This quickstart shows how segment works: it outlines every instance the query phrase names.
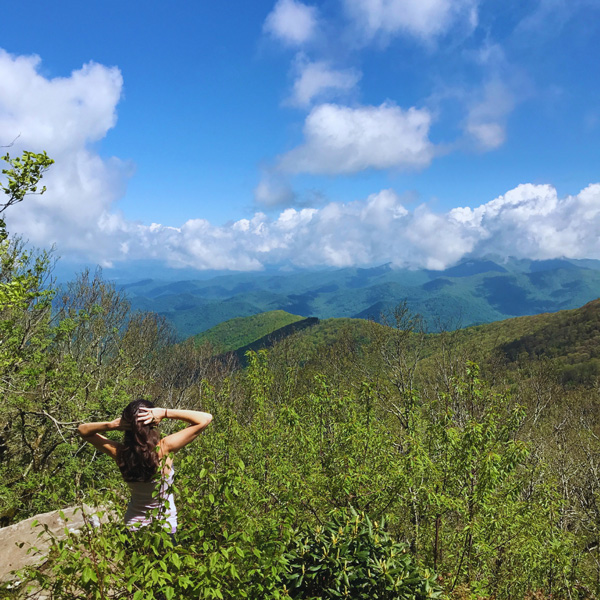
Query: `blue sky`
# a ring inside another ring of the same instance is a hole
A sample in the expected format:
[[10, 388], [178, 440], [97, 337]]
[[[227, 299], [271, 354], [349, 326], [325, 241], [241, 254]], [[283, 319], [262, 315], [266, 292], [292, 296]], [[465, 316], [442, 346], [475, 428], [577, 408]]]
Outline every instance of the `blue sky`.
[[65, 260], [98, 263], [109, 269], [149, 259], [174, 268], [253, 270], [292, 264], [300, 267], [366, 265], [390, 262], [403, 267], [443, 268], [469, 256], [600, 258], [600, 83], [598, 61], [600, 46], [600, 1], [380, 0], [173, 2], [71, 2], [4, 5], [0, 31], [0, 145], [17, 139], [11, 152], [45, 149], [57, 161], [45, 178], [48, 192], [7, 211], [8, 228], [39, 246], [53, 245]]

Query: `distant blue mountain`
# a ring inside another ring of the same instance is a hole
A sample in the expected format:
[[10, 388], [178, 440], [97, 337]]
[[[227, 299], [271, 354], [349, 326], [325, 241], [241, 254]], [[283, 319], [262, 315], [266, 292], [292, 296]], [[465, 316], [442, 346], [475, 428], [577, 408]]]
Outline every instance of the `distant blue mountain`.
[[349, 268], [312, 271], [241, 273], [226, 273], [204, 279], [188, 278], [176, 281], [157, 278], [117, 283], [127, 294], [135, 308], [157, 312], [172, 321], [181, 336], [186, 337], [208, 329], [225, 320], [272, 310], [282, 310], [306, 317], [353, 317], [379, 319], [381, 315], [404, 300], [414, 312], [422, 314], [432, 330], [440, 326], [461, 327], [519, 316], [576, 308], [600, 296], [600, 261], [559, 259], [542, 261], [516, 259], [502, 260], [487, 257], [481, 260], [469, 259], [443, 271], [396, 269], [388, 264], [370, 268]]
[[447, 269], [441, 272], [437, 271], [427, 271], [434, 279], [442, 275], [449, 277], [468, 277], [482, 273], [497, 272], [506, 273], [507, 269], [490, 260], [468, 260]]

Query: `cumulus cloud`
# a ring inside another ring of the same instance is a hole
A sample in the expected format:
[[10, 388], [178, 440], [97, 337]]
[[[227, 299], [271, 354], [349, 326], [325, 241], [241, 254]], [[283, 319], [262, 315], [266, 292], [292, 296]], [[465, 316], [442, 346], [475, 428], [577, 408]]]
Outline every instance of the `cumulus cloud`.
[[477, 25], [477, 0], [345, 0], [346, 10], [357, 26], [368, 39], [380, 34], [388, 35], [400, 33], [408, 34], [425, 40], [429, 40], [444, 33], [452, 26], [457, 23], [461, 23], [471, 29]]
[[122, 91], [122, 78], [119, 70], [92, 63], [72, 72], [69, 77], [46, 78], [39, 72], [41, 63], [38, 56], [14, 56], [0, 49], [0, 131], [4, 137], [0, 144], [5, 144], [18, 137], [10, 153], [17, 156], [22, 150], [40, 151], [46, 150], [55, 163], [43, 180], [49, 191], [42, 196], [32, 196], [7, 214], [9, 231], [22, 233], [34, 244], [47, 246], [59, 242], [73, 252], [89, 253], [101, 237], [100, 232], [103, 222], [110, 221], [108, 214], [114, 201], [122, 196], [131, 167], [115, 158], [104, 160], [92, 149], [91, 144], [103, 138], [116, 122], [116, 107]]
[[105, 245], [108, 262], [123, 260], [123, 249], [116, 241], [127, 242], [127, 258], [153, 258], [166, 261], [171, 265], [208, 269], [256, 270], [270, 264], [289, 262], [304, 267], [327, 265], [339, 267], [390, 262], [398, 266], [440, 269], [453, 265], [462, 258], [490, 254], [522, 258], [545, 259], [560, 257], [600, 259], [600, 184], [592, 184], [576, 195], [559, 198], [553, 186], [524, 184], [491, 201], [475, 208], [457, 208], [445, 213], [436, 213], [424, 203], [411, 211], [403, 203], [403, 198], [392, 190], [383, 190], [362, 200], [348, 203], [331, 202], [321, 208], [285, 209], [272, 218], [259, 211], [252, 218], [217, 227], [202, 219], [190, 220], [179, 228], [165, 227], [161, 225], [144, 226], [117, 219], [101, 224], [103, 233], [110, 242]]
[[121, 94], [122, 80], [120, 71], [116, 68], [108, 68], [98, 64], [90, 63], [75, 71], [67, 78], [47, 79], [38, 73], [41, 63], [39, 56], [13, 56], [0, 48], [0, 79], [2, 83], [0, 90], [0, 131], [7, 136], [20, 132], [24, 143], [34, 143], [56, 154], [101, 139], [116, 122], [115, 108]]
[[545, 259], [565, 256], [572, 258], [600, 258], [600, 240], [597, 235], [600, 228], [600, 184], [591, 184], [577, 195], [559, 198], [555, 189], [549, 185], [523, 184], [488, 203], [476, 208], [457, 208], [450, 212], [448, 218], [460, 224], [467, 236], [472, 238], [476, 244], [474, 248], [479, 252], [493, 252], [501, 255]]
[[[222, 227], [213, 226], [208, 221], [200, 219], [190, 220], [179, 228], [164, 227], [160, 225], [144, 226], [123, 221], [113, 223], [121, 231], [111, 230], [110, 236], [127, 237], [127, 258], [154, 258], [166, 261], [173, 266], [189, 266], [201, 269], [257, 270], [267, 264], [289, 261], [300, 266], [328, 265], [343, 266], [387, 259], [391, 250], [400, 250], [397, 240], [390, 245], [396, 225], [409, 214], [393, 190], [385, 190], [368, 197], [364, 202], [343, 203], [330, 203], [321, 209], [309, 208], [287, 208], [272, 219], [260, 211], [250, 219], [242, 219]], [[118, 260], [122, 249], [114, 242], [106, 247], [114, 252], [107, 261]]]
[[295, 0], [278, 0], [272, 11], [267, 17], [264, 24], [264, 31], [270, 34], [290, 46], [299, 46], [311, 40], [316, 32], [318, 23], [317, 12], [316, 8], [302, 3]]
[[293, 106], [308, 107], [318, 98], [327, 97], [331, 98], [348, 93], [356, 86], [362, 75], [356, 69], [335, 69], [326, 61], [308, 61], [303, 57], [298, 57], [295, 68], [296, 76], [292, 93], [286, 102]]
[[402, 169], [421, 168], [427, 166], [433, 158], [434, 148], [428, 138], [431, 116], [427, 110], [411, 108], [406, 111], [391, 103], [385, 103], [380, 106], [366, 106], [354, 108], [332, 104], [322, 104], [312, 109], [305, 122], [304, 129], [305, 142], [281, 157], [280, 166], [285, 172], [323, 174], [348, 174], [371, 168], [376, 169]]

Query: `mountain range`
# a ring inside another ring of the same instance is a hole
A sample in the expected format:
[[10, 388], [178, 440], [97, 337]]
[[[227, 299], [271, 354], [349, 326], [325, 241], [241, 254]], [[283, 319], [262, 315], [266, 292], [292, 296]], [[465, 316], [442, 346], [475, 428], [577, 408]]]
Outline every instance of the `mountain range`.
[[487, 259], [467, 260], [443, 271], [398, 269], [389, 264], [368, 268], [346, 268], [315, 271], [231, 273], [210, 278], [175, 281], [148, 279], [118, 285], [128, 296], [134, 309], [147, 310], [161, 314], [171, 321], [182, 338], [202, 332], [232, 318], [253, 315], [268, 311], [281, 310], [303, 317], [316, 317], [322, 319], [342, 317], [380, 319], [382, 314], [404, 301], [412, 311], [421, 314], [432, 332], [440, 328], [453, 329], [520, 316], [576, 308], [600, 296], [600, 261], [561, 259], [538, 261], [523, 259]]

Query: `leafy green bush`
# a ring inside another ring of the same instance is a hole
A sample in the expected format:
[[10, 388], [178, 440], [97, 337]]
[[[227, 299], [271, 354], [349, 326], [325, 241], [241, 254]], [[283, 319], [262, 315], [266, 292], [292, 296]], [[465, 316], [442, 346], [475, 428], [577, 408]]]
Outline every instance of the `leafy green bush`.
[[250, 598], [278, 599], [282, 597], [280, 575], [286, 569], [283, 555], [285, 534], [281, 538], [281, 529], [256, 529], [242, 510], [238, 500], [241, 478], [244, 468], [241, 463], [217, 475], [204, 468], [192, 478], [188, 472], [182, 476], [174, 495], [180, 499], [185, 525], [173, 541], [156, 514], [154, 523], [133, 534], [127, 531], [116, 511], [105, 511], [97, 528], [89, 521], [79, 533], [66, 530], [63, 539], [52, 536], [48, 529], [41, 534], [51, 536], [51, 547], [48, 559], [41, 567], [24, 569], [19, 575], [22, 584], [11, 592], [18, 598], [38, 598], [41, 590], [54, 600], [95, 599], [148, 600]]
[[304, 600], [346, 598], [372, 600], [415, 599], [436, 598], [441, 595], [441, 589], [436, 584], [434, 575], [430, 571], [419, 569], [405, 544], [394, 542], [384, 529], [385, 523], [372, 522], [364, 513], [359, 514], [353, 509], [334, 512], [330, 521], [294, 538], [286, 555], [289, 564], [285, 584], [292, 598]]
[[[326, 525], [315, 529], [292, 528], [293, 511], [278, 518], [251, 515], [243, 508], [245, 499], [241, 493], [246, 470], [241, 462], [220, 473], [215, 473], [208, 463], [192, 477], [184, 463], [175, 493], [184, 525], [178, 533], [175, 544], [158, 518], [152, 525], [135, 534], [127, 532], [117, 511], [107, 510], [101, 517], [101, 524], [95, 528], [90, 521], [78, 532], [66, 531], [62, 540], [54, 536], [48, 559], [41, 567], [29, 568], [20, 573], [21, 586], [12, 589], [15, 598], [37, 598], [42, 591], [55, 600], [87, 599], [106, 600], [115, 598], [132, 600], [260, 598], [266, 600], [324, 598], [348, 598], [380, 600], [437, 598], [441, 593], [431, 572], [418, 568], [406, 545], [395, 542], [385, 530], [385, 523], [372, 522], [366, 514], [358, 514], [354, 509], [337, 511]], [[41, 535], [51, 535], [47, 528]]]

